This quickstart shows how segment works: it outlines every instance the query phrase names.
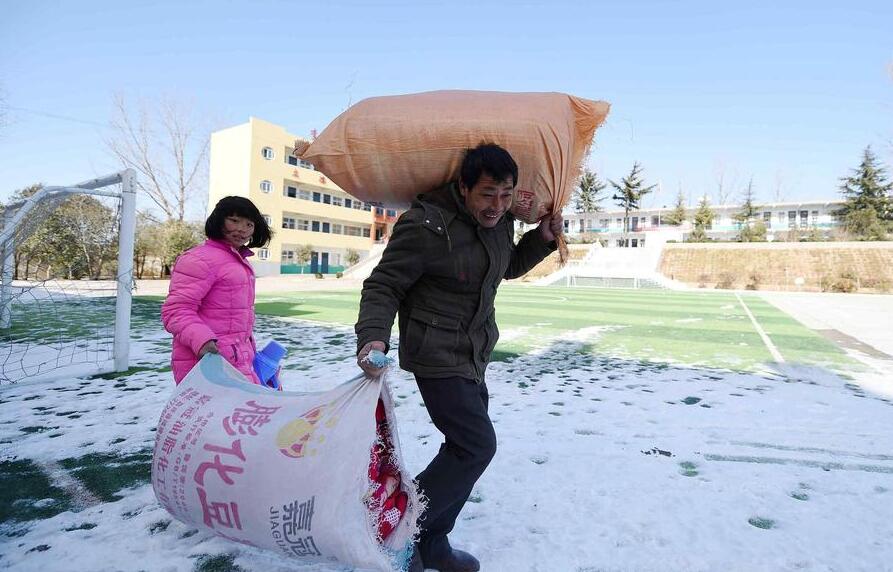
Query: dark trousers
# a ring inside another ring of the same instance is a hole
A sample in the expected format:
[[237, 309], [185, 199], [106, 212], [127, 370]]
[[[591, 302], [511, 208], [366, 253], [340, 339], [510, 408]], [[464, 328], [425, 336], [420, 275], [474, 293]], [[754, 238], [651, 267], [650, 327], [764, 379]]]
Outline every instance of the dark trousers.
[[451, 548], [447, 538], [475, 483], [484, 471], [496, 452], [496, 435], [488, 413], [488, 393], [486, 384], [459, 377], [436, 379], [415, 377], [426, 408], [435, 426], [446, 437], [438, 453], [427, 467], [417, 477], [421, 490], [428, 499], [427, 508], [419, 520], [421, 530], [419, 548], [423, 561], [434, 562], [448, 554]]

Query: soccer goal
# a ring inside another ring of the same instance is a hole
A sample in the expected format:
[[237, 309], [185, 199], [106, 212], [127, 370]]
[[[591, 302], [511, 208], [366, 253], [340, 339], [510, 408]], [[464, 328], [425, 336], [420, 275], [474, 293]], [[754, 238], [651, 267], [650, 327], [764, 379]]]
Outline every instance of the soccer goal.
[[122, 371], [128, 369], [135, 218], [135, 172], [128, 170], [69, 186], [50, 186], [33, 189], [31, 195], [3, 207], [0, 249], [0, 384]]

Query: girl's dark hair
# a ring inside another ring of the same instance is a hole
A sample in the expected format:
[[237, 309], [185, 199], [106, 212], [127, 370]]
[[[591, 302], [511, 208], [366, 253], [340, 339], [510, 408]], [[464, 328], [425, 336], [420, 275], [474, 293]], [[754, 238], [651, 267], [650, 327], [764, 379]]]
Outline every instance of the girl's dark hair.
[[223, 230], [226, 217], [236, 215], [254, 221], [254, 232], [250, 241], [247, 246], [251, 248], [257, 248], [267, 245], [271, 239], [273, 232], [255, 205], [248, 198], [236, 196], [226, 196], [215, 205], [214, 209], [205, 222], [205, 235], [212, 239], [223, 239]]
[[496, 181], [503, 181], [511, 177], [513, 187], [517, 184], [518, 174], [518, 166], [507, 150], [494, 143], [482, 143], [472, 149], [467, 149], [460, 170], [460, 182], [469, 189], [476, 185], [482, 174], [486, 173]]

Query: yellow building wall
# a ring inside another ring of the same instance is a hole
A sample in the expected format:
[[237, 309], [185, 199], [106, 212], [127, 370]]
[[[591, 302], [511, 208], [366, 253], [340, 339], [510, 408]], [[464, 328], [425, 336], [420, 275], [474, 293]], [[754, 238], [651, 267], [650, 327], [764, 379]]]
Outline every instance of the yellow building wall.
[[[268, 248], [268, 260], [260, 260], [259, 255], [251, 258], [256, 267], [264, 267], [260, 274], [270, 274], [275, 265], [278, 273], [283, 248], [293, 250], [308, 244], [317, 252], [329, 252], [331, 257], [338, 255], [342, 258], [340, 265], [329, 261], [332, 266], [346, 266], [346, 250], [350, 249], [365, 257], [374, 243], [374, 212], [286, 196], [286, 189], [289, 185], [310, 193], [316, 192], [336, 198], [355, 200], [321, 173], [312, 169], [287, 163], [296, 137], [280, 126], [252, 117], [247, 123], [216, 132], [211, 136], [211, 159], [209, 201], [209, 212], [220, 198], [227, 195], [247, 196], [263, 214], [269, 217], [274, 236]], [[293, 218], [369, 229], [369, 237], [282, 228], [284, 216]], [[273, 152], [273, 159], [264, 159], [263, 148], [270, 148]], [[272, 187], [267, 193], [262, 190], [263, 181], [269, 181]]]
[[249, 167], [248, 156], [250, 152], [250, 126], [248, 123], [211, 133], [210, 152], [209, 191], [207, 214], [211, 212], [216, 204], [221, 198], [231, 195], [249, 197]]

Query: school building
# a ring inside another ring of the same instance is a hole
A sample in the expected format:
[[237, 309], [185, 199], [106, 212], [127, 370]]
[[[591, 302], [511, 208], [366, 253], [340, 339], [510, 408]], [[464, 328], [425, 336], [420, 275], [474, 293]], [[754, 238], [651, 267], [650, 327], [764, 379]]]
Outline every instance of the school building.
[[[681, 226], [672, 226], [665, 219], [675, 209], [667, 207], [644, 209], [629, 212], [628, 224], [624, 225], [625, 213], [623, 209], [588, 213], [568, 213], [564, 215], [566, 235], [577, 237], [586, 234], [595, 233], [611, 247], [644, 247], [650, 236], [662, 242], [673, 240], [680, 242], [687, 240], [693, 229], [692, 218], [699, 207], [686, 207], [686, 219]], [[826, 234], [841, 225], [834, 213], [843, 206], [843, 201], [826, 201], [781, 202], [758, 205], [757, 219], [762, 221], [767, 228], [767, 241], [798, 239], [816, 231]], [[705, 232], [710, 240], [735, 240], [741, 229], [741, 223], [734, 218], [742, 209], [741, 205], [710, 206], [715, 215], [714, 221]]]
[[341, 272], [353, 262], [365, 259], [375, 244], [381, 242], [389, 235], [398, 216], [398, 211], [373, 206], [362, 202], [349, 195], [311, 165], [295, 157], [293, 153], [296, 137], [278, 125], [251, 117], [248, 122], [215, 132], [211, 134], [208, 213], [221, 197], [232, 195], [247, 197], [257, 206], [276, 234], [268, 247], [257, 250], [252, 260], [257, 275], [334, 273]]

